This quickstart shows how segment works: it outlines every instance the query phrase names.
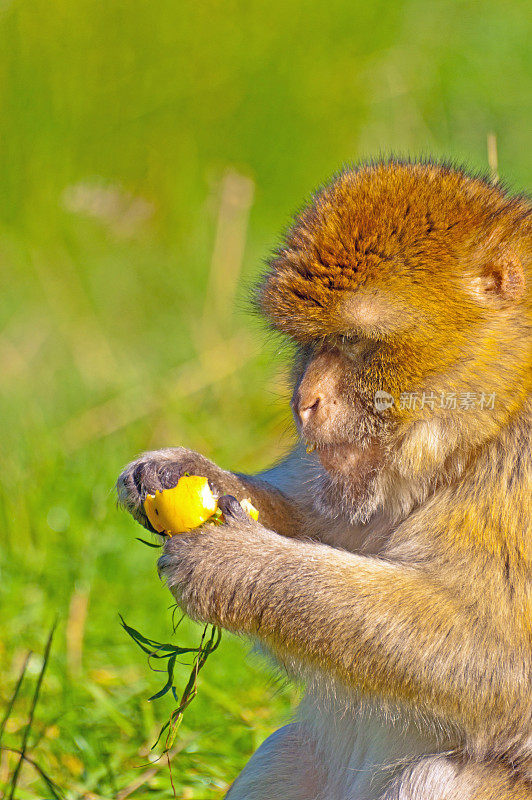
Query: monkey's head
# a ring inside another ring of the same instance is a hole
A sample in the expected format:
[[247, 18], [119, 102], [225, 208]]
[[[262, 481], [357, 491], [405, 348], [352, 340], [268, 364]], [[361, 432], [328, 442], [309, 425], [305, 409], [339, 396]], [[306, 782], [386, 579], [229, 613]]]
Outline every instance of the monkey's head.
[[301, 438], [316, 451], [310, 456], [316, 471], [316, 502], [323, 513], [341, 507], [352, 521], [367, 519], [380, 508], [399, 515], [424, 497], [440, 476], [449, 481], [465, 470], [473, 453], [510, 421], [530, 397], [532, 372], [532, 218], [530, 206], [523, 197], [512, 198], [493, 185], [447, 166], [390, 161], [347, 171], [315, 195], [310, 204], [300, 213], [274, 257], [259, 294], [259, 306], [276, 329], [290, 336], [297, 345], [293, 407]]

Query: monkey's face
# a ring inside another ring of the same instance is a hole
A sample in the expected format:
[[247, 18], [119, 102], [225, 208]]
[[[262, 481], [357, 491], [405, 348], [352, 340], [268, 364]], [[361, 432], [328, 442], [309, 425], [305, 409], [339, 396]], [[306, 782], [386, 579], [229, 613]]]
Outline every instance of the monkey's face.
[[[447, 475], [466, 466], [468, 454], [503, 425], [531, 389], [530, 296], [522, 263], [530, 263], [530, 241], [515, 233], [526, 209], [511, 201], [497, 189], [458, 172], [433, 166], [389, 163], [346, 173], [315, 197], [314, 202], [299, 216], [272, 264], [261, 291], [260, 306], [275, 327], [292, 338], [298, 346], [293, 407], [301, 437], [310, 447], [309, 461], [315, 466], [317, 503], [322, 511], [343, 510], [353, 520], [365, 520], [380, 507], [390, 508], [393, 496], [421, 497], [445, 465]], [[460, 404], [463, 396], [477, 403]]]
[[315, 500], [321, 511], [338, 513], [339, 508], [353, 520], [366, 518], [375, 508], [378, 477], [385, 462], [385, 436], [390, 422], [377, 412], [371, 393], [370, 381], [366, 381], [367, 358], [374, 348], [373, 344], [353, 341], [348, 344], [316, 344], [300, 350], [295, 369], [295, 386], [291, 403], [297, 427], [313, 465], [316, 484]]
[[446, 412], [438, 408], [402, 408], [399, 400], [403, 387], [419, 385], [419, 360], [411, 353], [406, 357], [406, 346], [359, 337], [327, 337], [299, 348], [294, 368], [294, 388], [291, 404], [299, 434], [306, 449], [313, 488], [311, 493], [320, 512], [332, 516], [344, 515], [352, 522], [365, 522], [380, 508], [394, 515], [415, 498], [417, 479], [431, 480], [452, 442], [452, 436], [441, 437], [438, 433]]

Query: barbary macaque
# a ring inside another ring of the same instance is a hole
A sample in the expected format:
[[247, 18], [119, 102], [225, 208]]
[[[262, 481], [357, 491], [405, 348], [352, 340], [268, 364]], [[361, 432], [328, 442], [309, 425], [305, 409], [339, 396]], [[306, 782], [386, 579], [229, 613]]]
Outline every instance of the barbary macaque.
[[[173, 486], [184, 472], [207, 477], [220, 500], [226, 523], [168, 539], [158, 566], [178, 602], [193, 617], [251, 637], [294, 679], [304, 681], [307, 691], [294, 720], [266, 740], [228, 791], [228, 800], [519, 800], [532, 797], [532, 466], [530, 439], [532, 411], [532, 216], [529, 201], [451, 166], [393, 160], [348, 169], [317, 193], [292, 224], [257, 293], [257, 304], [273, 327], [296, 343], [292, 407], [301, 443], [283, 463], [255, 477], [225, 471], [197, 453], [181, 448], [146, 453], [124, 469], [118, 484], [121, 503], [149, 528], [142, 506], [147, 492]], [[237, 502], [247, 497], [260, 510], [258, 523], [246, 515]]]

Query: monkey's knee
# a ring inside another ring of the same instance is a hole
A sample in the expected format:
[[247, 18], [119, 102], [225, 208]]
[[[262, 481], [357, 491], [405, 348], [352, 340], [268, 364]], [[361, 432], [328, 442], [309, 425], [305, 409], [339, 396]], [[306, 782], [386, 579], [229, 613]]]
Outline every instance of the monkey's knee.
[[233, 784], [226, 796], [226, 800], [282, 800], [316, 800], [321, 797], [320, 790], [323, 780], [316, 765], [316, 761], [312, 747], [306, 740], [300, 724], [294, 723], [281, 728], [271, 735], [258, 749]]
[[443, 756], [422, 759], [401, 773], [381, 800], [532, 800], [532, 787], [512, 774], [506, 768], [470, 762], [461, 764]]

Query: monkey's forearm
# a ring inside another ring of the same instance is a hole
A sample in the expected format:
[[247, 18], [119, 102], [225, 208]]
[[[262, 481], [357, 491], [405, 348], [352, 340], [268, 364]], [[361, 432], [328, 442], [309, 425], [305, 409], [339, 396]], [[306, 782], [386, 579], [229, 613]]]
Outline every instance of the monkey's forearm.
[[527, 654], [517, 644], [513, 652], [502, 638], [498, 641], [493, 629], [443, 587], [436, 585], [418, 570], [379, 560], [337, 551], [316, 543], [273, 542], [262, 551], [261, 568], [257, 571], [257, 560], [233, 559], [230, 552], [225, 555], [231, 562], [231, 591], [237, 594], [231, 608], [221, 610], [221, 624], [258, 635], [281, 657], [287, 653], [328, 672], [333, 671], [344, 681], [363, 690], [396, 700], [410, 701], [464, 725], [469, 730], [481, 729], [489, 718], [495, 727], [510, 714], [516, 727], [522, 724], [523, 716], [530, 713], [530, 676], [527, 671]]
[[524, 702], [530, 697], [530, 676], [527, 671], [527, 655], [522, 651], [510, 652], [506, 643], [498, 641], [484, 620], [475, 618], [474, 612], [460, 607], [456, 597], [415, 570], [373, 559], [332, 552], [321, 563], [313, 562], [311, 570], [294, 581], [290, 568], [281, 584], [272, 579], [269, 592], [292, 589], [284, 602], [266, 603], [259, 624], [273, 644], [311, 654], [317, 662], [336, 671], [343, 679], [368, 690], [394, 698], [414, 701], [474, 728], [485, 723], [487, 717], [508, 716], [508, 709], [514, 709], [518, 719]]

